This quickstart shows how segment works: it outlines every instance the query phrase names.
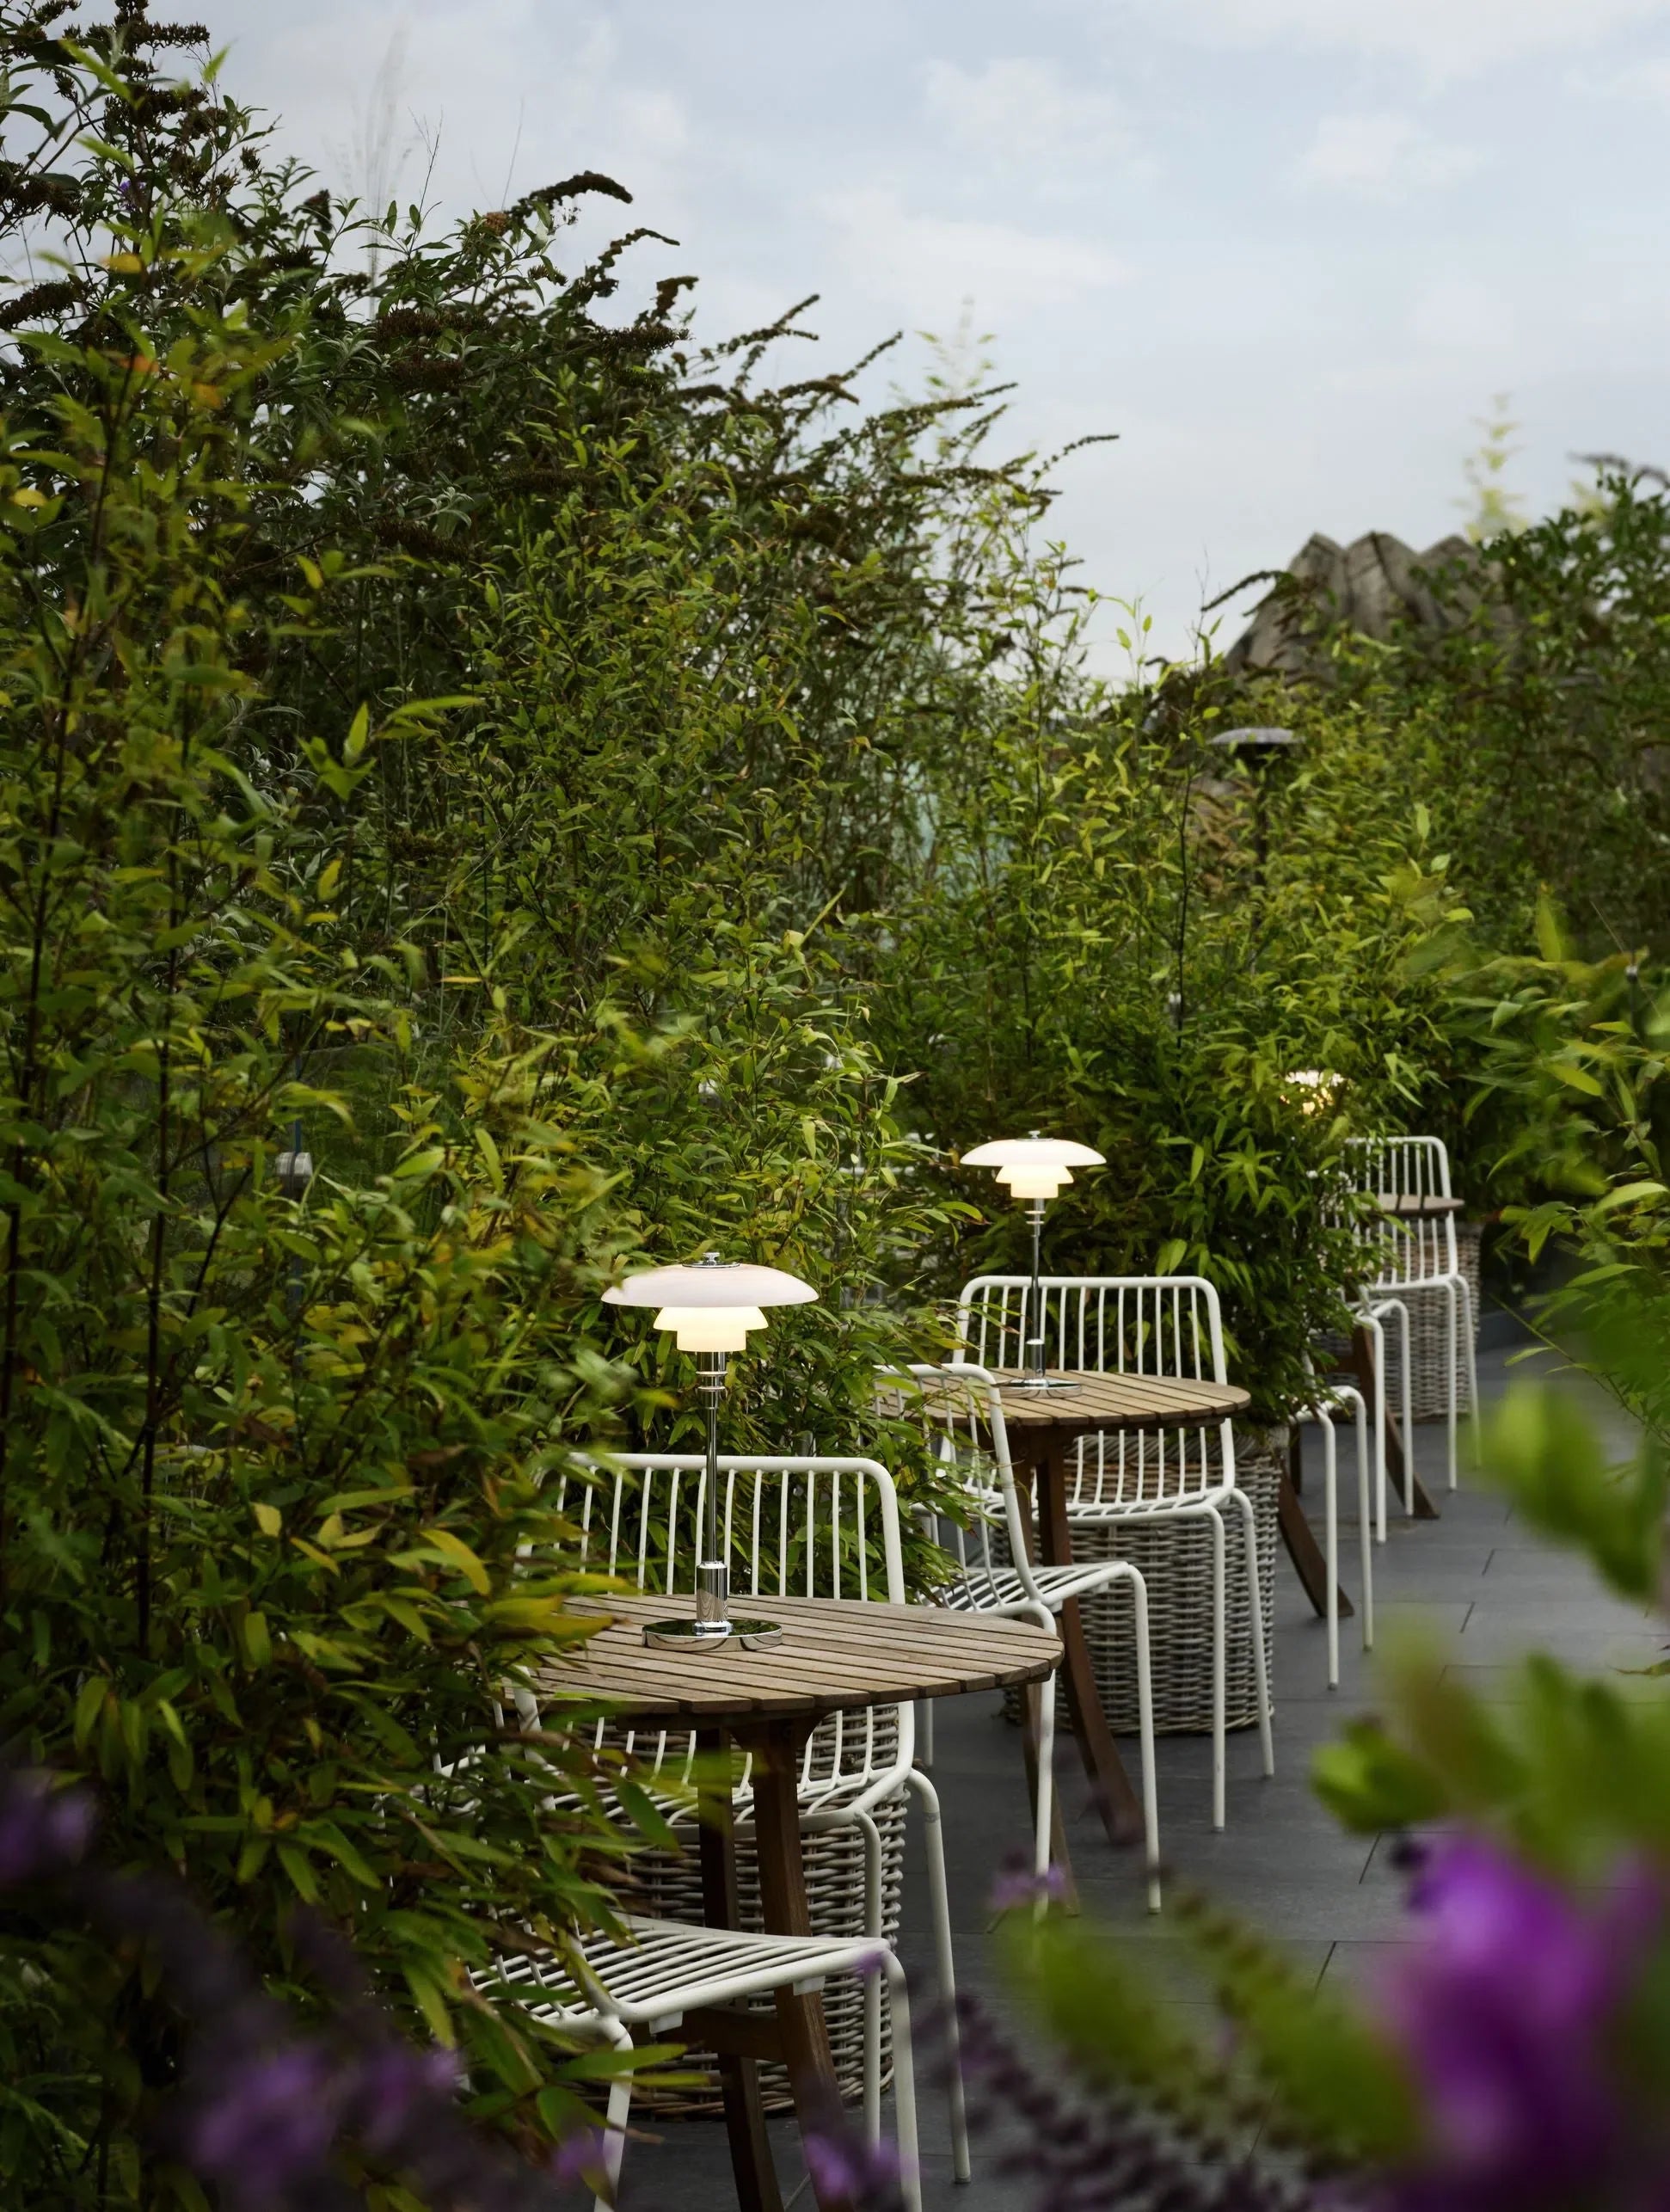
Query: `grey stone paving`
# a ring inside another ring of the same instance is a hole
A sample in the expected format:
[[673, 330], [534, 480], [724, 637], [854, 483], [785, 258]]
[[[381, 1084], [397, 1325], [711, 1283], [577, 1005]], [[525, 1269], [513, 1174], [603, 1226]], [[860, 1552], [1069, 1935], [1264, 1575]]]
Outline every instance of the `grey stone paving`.
[[[1357, 1647], [1355, 1623], [1342, 1623], [1342, 1688], [1328, 1693], [1323, 1631], [1281, 1553], [1275, 1595], [1276, 1777], [1263, 1779], [1252, 1731], [1231, 1736], [1228, 1828], [1219, 1835], [1210, 1829], [1208, 1742], [1204, 1738], [1163, 1738], [1158, 1749], [1162, 1847], [1169, 1869], [1243, 1912], [1323, 1982], [1352, 1981], [1407, 1934], [1398, 1877], [1383, 1840], [1344, 1835], [1311, 1796], [1306, 1779], [1312, 1751], [1373, 1702], [1373, 1669]], [[1659, 1619], [1608, 1597], [1583, 1565], [1535, 1540], [1495, 1493], [1474, 1484], [1440, 1496], [1439, 1523], [1394, 1522], [1375, 1559], [1380, 1636], [1418, 1622], [1454, 1668], [1486, 1690], [1506, 1687], [1514, 1656], [1533, 1644], [1585, 1667], [1638, 1666], [1659, 1654], [1663, 1631]], [[938, 1708], [933, 1772], [944, 1810], [960, 1983], [1004, 2009], [987, 1959], [988, 1896], [994, 1873], [1028, 1843], [1029, 1826], [1018, 1736], [992, 1696], [951, 1701]], [[660, 2125], [629, 2147], [622, 2200], [627, 2212], [730, 2212], [736, 2203], [722, 2125], [699, 2122]], [[1176, 1934], [1144, 1914], [1135, 1854], [1111, 1850], [1088, 1807], [1071, 1742], [1057, 1747], [1082, 1907], [1139, 1932], [1163, 1975], [1179, 1955]], [[976, 2161], [971, 2185], [953, 2184], [943, 2107], [930, 2080], [921, 2081], [925, 2212], [1010, 2212], [1017, 2192]], [[912, 1837], [900, 1946], [919, 2006], [931, 2003], [932, 1979], [923, 1867]], [[804, 2178], [795, 2129], [789, 2121], [772, 2125], [785, 2197]], [[1435, 1492], [1441, 1476], [1441, 1431], [1422, 1425], [1417, 1460]], [[1354, 1588], [1354, 1530], [1342, 1481], [1341, 1550], [1347, 1589]], [[1481, 1355], [1481, 1386], [1488, 1398], [1501, 1386], [1509, 1354]], [[1320, 1465], [1306, 1485], [1306, 1508], [1319, 1514]]]

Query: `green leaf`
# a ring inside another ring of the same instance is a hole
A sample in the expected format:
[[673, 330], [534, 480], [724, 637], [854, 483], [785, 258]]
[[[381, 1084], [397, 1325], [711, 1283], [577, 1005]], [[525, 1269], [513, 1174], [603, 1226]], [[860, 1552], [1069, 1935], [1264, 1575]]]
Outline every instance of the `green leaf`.
[[473, 1588], [482, 1595], [488, 1595], [491, 1587], [490, 1578], [483, 1564], [470, 1545], [451, 1530], [430, 1525], [420, 1532], [422, 1539], [450, 1563], [458, 1568]]
[[1442, 1785], [1421, 1760], [1391, 1739], [1375, 1722], [1358, 1721], [1348, 1725], [1342, 1741], [1319, 1748], [1313, 1756], [1311, 1772], [1317, 1795], [1344, 1826], [1361, 1834], [1416, 1826], [1437, 1817], [1447, 1806]]
[[1485, 1424], [1480, 1455], [1483, 1471], [1508, 1490], [1526, 1521], [1549, 1535], [1585, 1549], [1606, 1580], [1624, 1594], [1645, 1601], [1658, 1592], [1667, 1494], [1665, 1470], [1656, 1453], [1644, 1451], [1630, 1465], [1613, 1465], [1585, 1408], [1569, 1393], [1541, 1383], [1511, 1387]]
[[316, 1905], [320, 1900], [320, 1893], [306, 1853], [293, 1842], [279, 1839], [275, 1845], [275, 1853], [293, 1889], [307, 1904]]
[[92, 1674], [84, 1681], [77, 1696], [74, 1711], [74, 1740], [77, 1751], [84, 1750], [112, 1693], [108, 1679], [101, 1674]]
[[435, 2041], [447, 2048], [452, 2048], [456, 2038], [446, 1991], [435, 1973], [418, 1962], [408, 1960], [402, 1965], [405, 1981]]

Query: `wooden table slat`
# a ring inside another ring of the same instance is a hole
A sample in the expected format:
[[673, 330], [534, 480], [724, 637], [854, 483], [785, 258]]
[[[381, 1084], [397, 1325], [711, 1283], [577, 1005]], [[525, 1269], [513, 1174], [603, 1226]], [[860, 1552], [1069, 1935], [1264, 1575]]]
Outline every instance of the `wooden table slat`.
[[[1011, 1429], [1035, 1428], [1078, 1431], [1206, 1426], [1241, 1413], [1251, 1404], [1249, 1393], [1239, 1386], [1188, 1378], [1151, 1374], [1050, 1369], [1051, 1373], [1067, 1377], [1072, 1387], [1044, 1392], [1027, 1389], [1016, 1370], [994, 1370], [1006, 1425]], [[922, 1385], [924, 1400], [931, 1407], [936, 1388], [931, 1379]], [[890, 1393], [903, 1408], [909, 1408], [907, 1393]]]
[[787, 1633], [781, 1647], [751, 1652], [733, 1640], [711, 1651], [691, 1654], [642, 1643], [642, 1627], [660, 1619], [693, 1618], [693, 1599], [626, 1596], [578, 1601], [575, 1608], [605, 1613], [611, 1624], [578, 1651], [574, 1661], [542, 1668], [537, 1683], [548, 1695], [611, 1703], [623, 1715], [734, 1723], [781, 1715], [818, 1715], [1042, 1680], [1059, 1660], [1059, 1641], [1032, 1623], [972, 1619], [930, 1608], [826, 1599], [733, 1598], [733, 1615], [756, 1613], [781, 1621]]

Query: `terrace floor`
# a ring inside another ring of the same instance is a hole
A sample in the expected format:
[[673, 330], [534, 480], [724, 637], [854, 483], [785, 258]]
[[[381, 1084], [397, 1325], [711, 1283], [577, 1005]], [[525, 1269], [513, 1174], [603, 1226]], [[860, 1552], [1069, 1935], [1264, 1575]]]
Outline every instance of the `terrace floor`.
[[[1383, 1839], [1344, 1834], [1311, 1795], [1307, 1779], [1312, 1752], [1373, 1703], [1374, 1668], [1356, 1647], [1357, 1624], [1342, 1623], [1342, 1687], [1328, 1693], [1323, 1632], [1281, 1552], [1274, 1600], [1276, 1776], [1262, 1778], [1253, 1731], [1231, 1736], [1228, 1828], [1220, 1834], [1210, 1828], [1208, 1741], [1164, 1737], [1157, 1747], [1161, 1839], [1167, 1871], [1245, 1914], [1322, 1983], [1360, 1977], [1408, 1933], [1399, 1877]], [[1381, 1638], [1418, 1619], [1455, 1668], [1482, 1688], [1508, 1687], [1513, 1658], [1532, 1644], [1586, 1667], [1639, 1666], [1660, 1654], [1662, 1619], [1608, 1596], [1583, 1563], [1539, 1543], [1495, 1493], [1476, 1484], [1440, 1494], [1442, 1429], [1421, 1426], [1416, 1458], [1443, 1515], [1437, 1524], [1394, 1521], [1376, 1559], [1377, 1621]], [[937, 1709], [933, 1773], [943, 1808], [960, 1985], [1007, 2012], [988, 1959], [989, 1896], [994, 1875], [1029, 1845], [1029, 1826], [1019, 1739], [992, 1694], [943, 1702]], [[1074, 1747], [1061, 1742], [1057, 1763], [1083, 1910], [1128, 1926], [1152, 1951], [1157, 1974], [1170, 1979], [1182, 1971], [1181, 1940], [1164, 1918], [1145, 1915], [1137, 1854], [1110, 1849], [1087, 1802]], [[736, 2203], [722, 2124], [691, 2122], [646, 2125], [656, 2138], [630, 2144], [623, 2177], [623, 2212], [730, 2212]], [[925, 2065], [920, 2067], [924, 2212], [1012, 2212], [1017, 2189], [983, 2166], [977, 2137], [972, 2184], [953, 2183], [943, 2103]], [[912, 1834], [900, 1947], [919, 2012], [932, 2004], [931, 1948], [919, 1840]], [[784, 2119], [771, 2128], [784, 2192], [809, 2205], [795, 2123]], [[1354, 1588], [1354, 1526], [1344, 1519], [1355, 1478], [1342, 1481], [1341, 1553], [1347, 1590]], [[1479, 1381], [1487, 1399], [1502, 1387], [1511, 1353], [1482, 1352]], [[1320, 1512], [1319, 1459], [1305, 1503]]]

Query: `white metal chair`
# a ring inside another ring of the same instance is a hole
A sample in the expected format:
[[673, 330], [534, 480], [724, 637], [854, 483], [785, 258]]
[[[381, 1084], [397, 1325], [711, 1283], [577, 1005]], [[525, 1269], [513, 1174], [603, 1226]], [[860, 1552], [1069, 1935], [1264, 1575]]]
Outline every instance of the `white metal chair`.
[[[1433, 1137], [1380, 1135], [1347, 1140], [1344, 1172], [1353, 1189], [1373, 1196], [1385, 1210], [1360, 1215], [1352, 1225], [1364, 1257], [1363, 1287], [1370, 1309], [1391, 1301], [1405, 1309], [1402, 1362], [1406, 1416], [1404, 1445], [1407, 1465], [1413, 1444], [1410, 1408], [1410, 1337], [1406, 1318], [1409, 1300], [1423, 1297], [1442, 1298], [1445, 1311], [1446, 1456], [1449, 1487], [1457, 1487], [1460, 1357], [1464, 1349], [1474, 1419], [1478, 1405], [1472, 1294], [1458, 1254], [1447, 1150], [1441, 1140]], [[1391, 1211], [1401, 1201], [1418, 1208], [1423, 1201], [1440, 1201], [1447, 1210], [1432, 1215]], [[1406, 1509], [1413, 1510], [1412, 1486], [1406, 1494]]]
[[[906, 1601], [895, 1488], [887, 1468], [865, 1457], [721, 1455], [720, 1536], [735, 1600], [789, 1595]], [[798, 1791], [802, 1832], [852, 1828], [862, 1837], [865, 1878], [864, 1927], [878, 1941], [883, 1930], [883, 1846], [876, 1813], [912, 1792], [921, 1806], [938, 1982], [947, 2024], [950, 2123], [956, 2178], [967, 2180], [970, 2171], [966, 2114], [955, 2036], [955, 1982], [941, 1810], [931, 1779], [914, 1766], [914, 1706], [910, 1704], [830, 1716], [813, 1731], [803, 1756]], [[584, 1563], [653, 1592], [694, 1591], [695, 1547], [707, 1475], [701, 1453], [625, 1453], [556, 1480], [553, 1502], [574, 1525]], [[624, 1739], [640, 1769], [686, 1787], [695, 1767], [696, 1736], [686, 1731], [636, 1731]], [[874, 1977], [864, 1989], [864, 2109], [870, 2140], [879, 2140], [881, 2123], [881, 1989]], [[752, 1832], [751, 1759], [744, 1758], [734, 1790], [734, 1816], [740, 1842]]]
[[[1071, 1472], [1067, 1517], [1071, 1522], [1108, 1527], [1198, 1519], [1208, 1528], [1213, 1575], [1213, 1821], [1221, 1829], [1225, 1817], [1226, 1551], [1223, 1515], [1227, 1509], [1242, 1519], [1248, 1576], [1256, 1702], [1264, 1773], [1274, 1774], [1274, 1760], [1264, 1631], [1269, 1599], [1260, 1571], [1253, 1502], [1237, 1486], [1232, 1422], [1225, 1420], [1162, 1429], [1096, 1434], [1080, 1440]], [[1222, 1383], [1227, 1381], [1218, 1293], [1203, 1277], [1180, 1276], [1046, 1276], [1041, 1284], [1047, 1362], [1053, 1367], [1103, 1373], [1145, 1373]], [[959, 1334], [964, 1356], [988, 1369], [1019, 1367], [1028, 1336], [1040, 1333], [1029, 1312], [1030, 1278], [990, 1275], [967, 1282], [959, 1296]]]
[[[1146, 1590], [1141, 1573], [1131, 1562], [1122, 1560], [1051, 1565], [1034, 1562], [1028, 1525], [1016, 1490], [1002, 1403], [994, 1379], [985, 1368], [960, 1361], [948, 1366], [913, 1365], [903, 1371], [918, 1386], [923, 1416], [940, 1464], [960, 1476], [971, 1508], [967, 1522], [941, 1522], [935, 1533], [955, 1566], [953, 1576], [935, 1593], [939, 1602], [953, 1609], [1004, 1618], [1029, 1618], [1051, 1629], [1067, 1601], [1128, 1582], [1134, 1608], [1146, 1876], [1150, 1910], [1160, 1910], [1158, 1824]], [[1055, 1684], [1052, 1679], [1036, 1696], [1038, 1783], [1035, 1831], [1035, 1872], [1041, 1880], [1049, 1869], [1053, 1809]], [[1007, 1558], [993, 1551], [994, 1510], [1001, 1510]]]
[[[599, 1934], [580, 1939], [568, 1956], [546, 1948], [505, 1957], [491, 1968], [471, 1973], [472, 1986], [486, 1999], [510, 1999], [542, 2023], [629, 2051], [639, 2042], [675, 2037], [685, 2015], [790, 1989], [803, 1993], [820, 1988], [830, 1975], [853, 1974], [887, 1984], [894, 2033], [896, 2117], [902, 2190], [909, 2212], [920, 2212], [919, 2162], [909, 2006], [905, 1975], [892, 1948], [870, 1938], [856, 1940], [740, 1932], [627, 1914], [623, 1939]], [[633, 2089], [631, 2072], [623, 2071], [611, 2083], [602, 2153], [607, 2189], [595, 2198], [596, 2212], [611, 2212], [617, 2197]]]
[[1354, 1415], [1357, 1457], [1360, 1546], [1361, 1585], [1359, 1606], [1363, 1650], [1371, 1651], [1373, 1644], [1372, 1524], [1367, 1412], [1362, 1393], [1355, 1386], [1331, 1382], [1319, 1389], [1311, 1403], [1291, 1416], [1296, 1424], [1313, 1422], [1320, 1427], [1323, 1441], [1324, 1542], [1327, 1587], [1325, 1613], [1329, 1688], [1338, 1688], [1339, 1672], [1337, 1446], [1334, 1416], [1343, 1409]]
[[[1378, 1542], [1385, 1543], [1388, 1477], [1386, 1386], [1388, 1372], [1386, 1330], [1394, 1319], [1399, 1329], [1401, 1404], [1405, 1512], [1414, 1515], [1415, 1473], [1412, 1410], [1410, 1317], [1408, 1307], [1400, 1297], [1383, 1293], [1356, 1281], [1348, 1287], [1348, 1301], [1354, 1323], [1368, 1336], [1372, 1404], [1371, 1422], [1374, 1454], [1375, 1532]], [[1323, 1225], [1351, 1234], [1369, 1269], [1378, 1264], [1378, 1234], [1365, 1244], [1360, 1216], [1361, 1207], [1348, 1182], [1335, 1183], [1323, 1205]]]

